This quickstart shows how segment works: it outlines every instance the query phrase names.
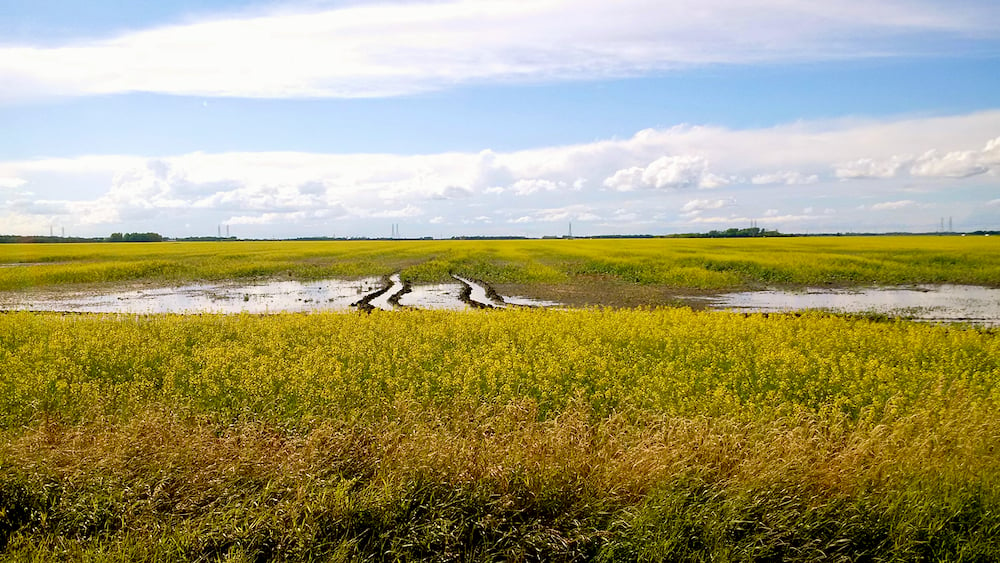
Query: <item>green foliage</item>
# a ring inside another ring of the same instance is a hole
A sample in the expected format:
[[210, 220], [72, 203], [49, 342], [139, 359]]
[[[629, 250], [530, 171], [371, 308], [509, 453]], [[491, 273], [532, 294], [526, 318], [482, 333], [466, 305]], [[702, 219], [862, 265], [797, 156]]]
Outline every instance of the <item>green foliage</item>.
[[162, 242], [163, 238], [160, 234], [152, 232], [142, 233], [124, 233], [117, 232], [111, 234], [107, 240], [110, 242]]

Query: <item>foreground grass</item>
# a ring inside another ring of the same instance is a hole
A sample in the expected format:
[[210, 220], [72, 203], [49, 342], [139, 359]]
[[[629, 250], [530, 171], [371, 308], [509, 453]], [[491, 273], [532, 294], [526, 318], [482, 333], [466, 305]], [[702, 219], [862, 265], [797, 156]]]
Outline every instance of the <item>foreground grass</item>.
[[700, 290], [718, 290], [780, 284], [788, 285], [942, 283], [997, 285], [1000, 281], [1000, 238], [902, 236], [898, 237], [834, 237], [754, 239], [643, 239], [597, 240], [253, 242], [89, 244], [25, 244], [0, 246], [0, 264], [31, 264], [0, 269], [0, 290], [15, 290], [73, 283], [97, 283], [139, 281], [162, 283], [196, 280], [222, 280], [280, 276], [307, 279], [382, 276], [399, 270], [405, 280], [420, 283], [447, 281], [450, 272], [457, 272], [495, 284], [578, 285], [600, 278], [626, 284]]
[[817, 315], [740, 315], [659, 309], [633, 310], [448, 312], [418, 311], [365, 315], [191, 316], [117, 316], [10, 313], [0, 315], [0, 426], [0, 540], [8, 557], [20, 560], [325, 560], [402, 559], [465, 560], [994, 560], [1000, 557], [1000, 416], [1000, 340], [990, 331]]

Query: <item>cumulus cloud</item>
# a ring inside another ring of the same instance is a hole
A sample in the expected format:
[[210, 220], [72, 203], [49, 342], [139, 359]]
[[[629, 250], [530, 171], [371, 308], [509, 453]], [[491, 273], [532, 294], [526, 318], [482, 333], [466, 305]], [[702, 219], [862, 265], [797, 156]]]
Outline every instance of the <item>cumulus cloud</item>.
[[983, 158], [983, 153], [978, 151], [953, 151], [942, 155], [933, 150], [926, 153], [916, 160], [910, 169], [910, 174], [914, 176], [961, 178], [982, 174], [988, 171], [989, 167]]
[[666, 5], [656, 0], [550, 0], [543, 2], [509, 2], [490, 0], [421, 0], [405, 2], [302, 3], [298, 9], [285, 6], [252, 15], [224, 17], [128, 32], [108, 37], [71, 41], [56, 46], [8, 45], [0, 48], [0, 80], [5, 98], [41, 95], [86, 95], [141, 91], [181, 95], [260, 97], [352, 97], [408, 94], [475, 82], [570, 79], [636, 75], [695, 65], [841, 59], [911, 53], [914, 45], [935, 37], [960, 37], [973, 41], [994, 37], [1000, 29], [1000, 11], [990, 3], [957, 7], [927, 0], [891, 1], [840, 0], [836, 5], [802, 0], [675, 0]]
[[[59, 224], [89, 226], [99, 235], [114, 231], [176, 229], [181, 214], [212, 232], [219, 223], [260, 227], [259, 236], [299, 233], [298, 229], [381, 234], [380, 220], [413, 222], [428, 226], [427, 234], [448, 235], [439, 224], [457, 225], [493, 213], [496, 226], [519, 220], [521, 225], [569, 220], [681, 229], [711, 219], [709, 211], [727, 209], [740, 200], [741, 215], [759, 218], [776, 209], [853, 210], [869, 201], [885, 203], [863, 206], [867, 210], [889, 210], [913, 184], [928, 202], [937, 192], [971, 207], [982, 207], [982, 184], [975, 191], [974, 180], [956, 179], [955, 171], [971, 162], [995, 172], [1000, 151], [1000, 111], [921, 120], [816, 122], [743, 130], [687, 125], [637, 132], [633, 137], [509, 152], [446, 153], [417, 155], [300, 153], [296, 152], [200, 153], [155, 157], [99, 156], [0, 162], [0, 178], [19, 180], [7, 184], [31, 187], [32, 195], [17, 188], [0, 192], [0, 216], [8, 215], [2, 226]], [[841, 164], [866, 160], [868, 182], [851, 183], [835, 172]], [[919, 162], [927, 166], [938, 162], [938, 176], [911, 176], [908, 170]], [[851, 214], [805, 211], [802, 216], [820, 215], [846, 218]], [[896, 169], [892, 174], [874, 174], [886, 162]], [[907, 161], [892, 158], [905, 154], [922, 155]], [[814, 183], [817, 188], [798, 189], [802, 183]], [[739, 217], [722, 217], [737, 226]], [[699, 188], [715, 188], [712, 192], [691, 192]]]
[[907, 175], [915, 177], [964, 178], [984, 174], [1000, 166], [1000, 137], [987, 142], [982, 150], [968, 150], [942, 151], [930, 149], [915, 157], [910, 155], [895, 155], [886, 159], [861, 158], [851, 162], [843, 163], [837, 166], [835, 173], [838, 178], [849, 179], [872, 178], [889, 178]]
[[604, 179], [603, 184], [606, 188], [618, 191], [632, 191], [638, 189], [677, 189], [694, 187], [703, 188], [715, 188], [728, 184], [729, 180], [709, 172], [707, 159], [699, 155], [677, 155], [658, 158], [645, 167], [631, 167], [617, 171], [612, 175]]

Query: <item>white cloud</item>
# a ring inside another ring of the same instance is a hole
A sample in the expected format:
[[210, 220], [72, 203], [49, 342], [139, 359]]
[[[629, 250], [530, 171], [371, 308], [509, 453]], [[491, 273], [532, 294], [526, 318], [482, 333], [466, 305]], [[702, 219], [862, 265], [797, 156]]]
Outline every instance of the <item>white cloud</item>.
[[25, 185], [27, 181], [23, 179], [14, 177], [0, 177], [0, 189], [16, 189]]
[[631, 191], [640, 188], [643, 184], [644, 168], [638, 167], [631, 167], [616, 171], [613, 175], [607, 178], [603, 182], [604, 186], [613, 190], [620, 191]]
[[1000, 166], [1000, 137], [988, 141], [983, 149], [961, 150], [942, 152], [936, 149], [925, 150], [918, 158], [908, 155], [894, 155], [886, 159], [863, 158], [838, 165], [835, 172], [837, 177], [845, 179], [878, 178], [889, 178], [903, 176], [907, 174], [914, 177], [963, 178], [984, 174]]
[[955, 151], [940, 155], [933, 150], [926, 153], [916, 160], [910, 170], [911, 175], [918, 176], [961, 178], [978, 175], [986, 172], [990, 169], [983, 161], [982, 157], [983, 153], [978, 151]]
[[886, 160], [880, 160], [869, 158], [861, 158], [851, 162], [843, 163], [837, 166], [835, 172], [836, 177], [846, 179], [885, 178], [896, 177], [902, 168], [912, 161], [911, 157], [901, 156], [895, 156]]
[[992, 200], [991, 200], [986, 203], [986, 206], [1000, 206], [1000, 198]]
[[265, 213], [258, 215], [245, 215], [232, 217], [225, 221], [226, 224], [233, 225], [269, 225], [288, 222], [301, 221], [307, 218], [307, 212], [301, 212], [277, 213]]
[[23, 98], [39, 95], [85, 95], [140, 91], [180, 95], [260, 97], [347, 97], [400, 95], [483, 81], [554, 80], [636, 75], [695, 65], [823, 60], [913, 53], [914, 47], [936, 37], [988, 40], [1000, 31], [1000, 12], [992, 3], [953, 5], [924, 0], [841, 0], [835, 4], [801, 0], [674, 0], [667, 5], [657, 0], [549, 0], [530, 2], [491, 0], [422, 1], [349, 3], [324, 8], [324, 3], [307, 3], [297, 11], [284, 6], [268, 12], [128, 32], [110, 37], [74, 41], [55, 46], [10, 45], [0, 48], [0, 82], [5, 84], [2, 97]]
[[573, 205], [533, 210], [531, 213], [510, 218], [506, 222], [514, 224], [547, 223], [577, 221], [584, 222], [601, 220], [601, 216], [596, 212], [597, 210], [591, 206], [580, 204]]
[[917, 204], [912, 200], [899, 200], [897, 201], [892, 201], [879, 203], [871, 205], [871, 209], [876, 211], [897, 210], [911, 207]]
[[373, 212], [362, 211], [358, 212], [358, 215], [363, 217], [382, 218], [407, 218], [419, 216], [424, 213], [421, 208], [411, 205], [407, 205], [406, 207], [398, 209], [384, 210]]
[[[337, 233], [380, 234], [388, 231], [378, 220], [422, 219], [419, 225], [455, 225], [493, 212], [496, 226], [520, 219], [522, 225], [568, 220], [676, 228], [710, 219], [708, 211], [730, 207], [738, 199], [744, 214], [758, 218], [772, 209], [823, 209], [822, 216], [850, 222], [850, 209], [884, 210], [911, 191], [919, 191], [921, 202], [944, 198], [971, 211], [983, 207], [983, 182], [940, 176], [910, 176], [901, 168], [887, 177], [871, 177], [865, 182], [846, 182], [834, 172], [839, 164], [863, 161], [895, 163], [894, 155], [924, 154], [923, 163], [966, 162], [955, 155], [975, 154], [974, 162], [991, 167], [999, 148], [1000, 110], [946, 118], [864, 121], [802, 122], [763, 129], [733, 130], [718, 127], [686, 126], [640, 131], [630, 138], [508, 152], [448, 153], [417, 155], [300, 153], [296, 152], [200, 153], [156, 157], [102, 156], [0, 162], [0, 177], [23, 180], [33, 193], [11, 190], [0, 197], [0, 216], [8, 216], [2, 227], [58, 224], [85, 226], [97, 234], [133, 230], [173, 231], [185, 222], [213, 232], [219, 222], [261, 227], [259, 237], [311, 228], [306, 234], [337, 228]], [[692, 197], [689, 189], [715, 187], [711, 197]], [[842, 230], [878, 227], [852, 223]], [[815, 182], [807, 191], [797, 186], [801, 181]], [[442, 227], [425, 234], [449, 235]], [[914, 218], [925, 210], [914, 204]]]
[[446, 220], [443, 216], [438, 216], [431, 218], [428, 222], [431, 224], [443, 224], [447, 221]]
[[707, 162], [703, 157], [683, 155], [681, 156], [664, 156], [650, 163], [643, 172], [642, 181], [645, 186], [655, 188], [681, 188], [701, 185], [703, 179], [707, 174]]
[[432, 194], [433, 199], [457, 199], [470, 197], [474, 194], [470, 189], [458, 186], [448, 186], [438, 193]]
[[715, 188], [728, 184], [729, 180], [709, 172], [707, 159], [699, 155], [676, 155], [659, 157], [645, 167], [631, 167], [619, 170], [602, 181], [605, 187], [618, 191], [631, 191], [642, 188], [661, 189], [677, 189], [694, 187], [703, 188]]
[[700, 199], [691, 200], [684, 204], [681, 208], [682, 213], [695, 215], [707, 210], [719, 209], [725, 207], [732, 207], [736, 205], [735, 199], [716, 199], [712, 200]]
[[532, 178], [519, 180], [509, 187], [509, 191], [517, 195], [530, 195], [540, 192], [555, 191], [561, 187], [565, 187], [565, 184], [543, 179]]
[[807, 174], [797, 171], [782, 171], [755, 175], [751, 179], [751, 183], [757, 185], [767, 185], [771, 184], [788, 185], [804, 185], [817, 183], [820, 177], [816, 174]]

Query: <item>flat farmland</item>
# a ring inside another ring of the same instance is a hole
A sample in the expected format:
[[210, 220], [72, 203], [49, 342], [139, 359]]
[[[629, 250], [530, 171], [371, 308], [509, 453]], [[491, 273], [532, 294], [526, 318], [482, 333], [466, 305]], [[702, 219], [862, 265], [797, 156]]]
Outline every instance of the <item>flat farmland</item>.
[[684, 300], [717, 292], [774, 288], [931, 284], [1000, 286], [1000, 241], [985, 237], [820, 237], [767, 239], [241, 242], [0, 246], [0, 290], [9, 294], [247, 279], [351, 279], [398, 274], [404, 283], [440, 283], [454, 274], [481, 281], [505, 295], [515, 293], [575, 306], [456, 311], [415, 309], [267, 314], [140, 314], [7, 311], [0, 314], [0, 541], [8, 558], [25, 560], [717, 560], [996, 560], [1000, 555], [1000, 343], [996, 329], [960, 324], [919, 323], [885, 316], [802, 312], [755, 314], [694, 310]]

